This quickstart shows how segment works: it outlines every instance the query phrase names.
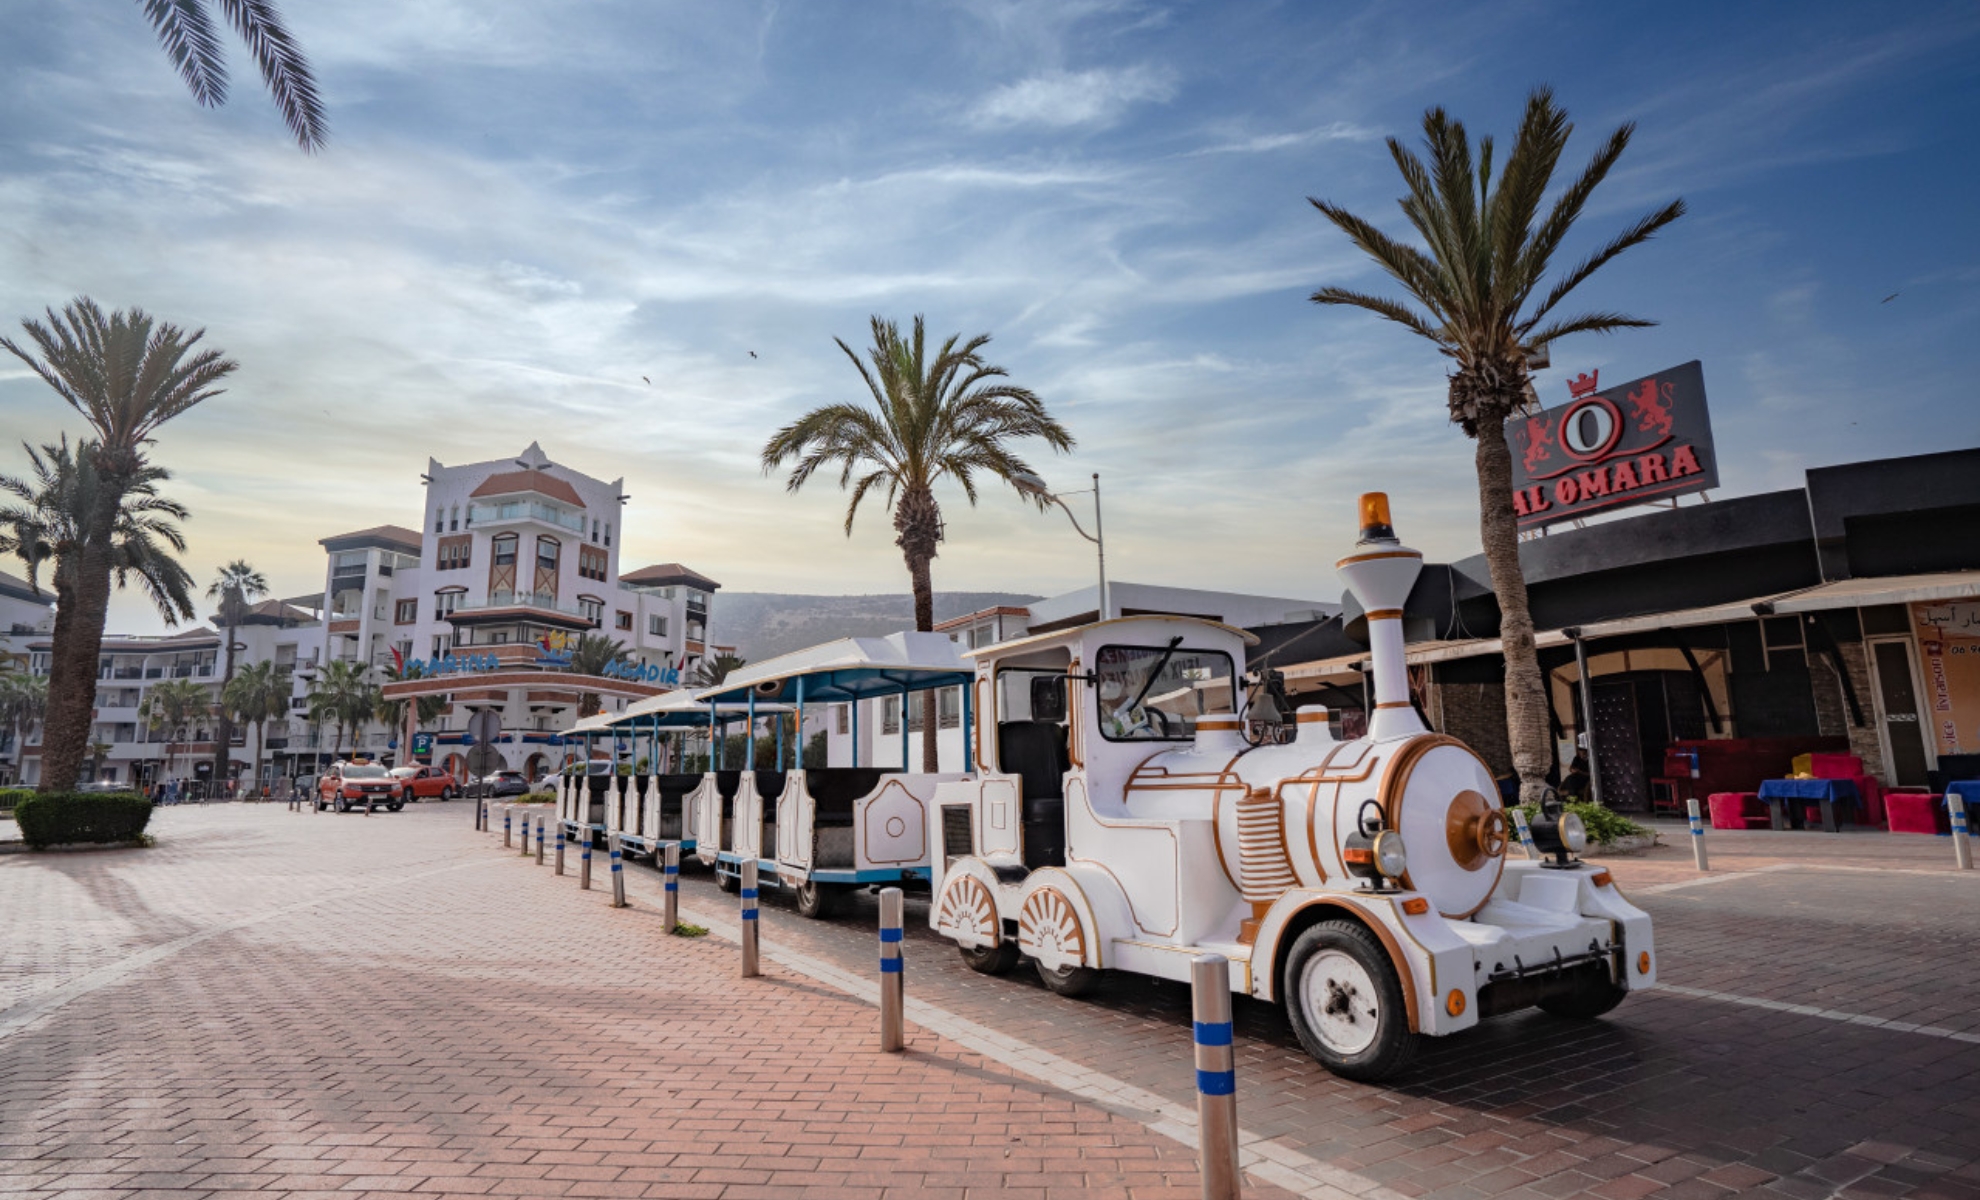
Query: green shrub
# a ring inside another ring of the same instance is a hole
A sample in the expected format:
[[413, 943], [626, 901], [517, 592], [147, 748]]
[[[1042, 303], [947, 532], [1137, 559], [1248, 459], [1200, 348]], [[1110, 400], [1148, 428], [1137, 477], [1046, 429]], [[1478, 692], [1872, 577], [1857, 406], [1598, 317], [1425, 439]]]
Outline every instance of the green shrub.
[[36, 794], [33, 788], [0, 788], [0, 810], [13, 810], [21, 800]]
[[134, 793], [33, 793], [20, 800], [14, 811], [25, 841], [34, 849], [58, 844], [132, 842], [142, 837], [152, 812], [151, 801]]
[[[1647, 835], [1650, 831], [1620, 814], [1591, 802], [1565, 803], [1564, 809], [1580, 817], [1586, 829], [1591, 842], [1601, 845], [1608, 845], [1623, 837]], [[1539, 818], [1538, 805], [1519, 805], [1529, 824]]]
[[519, 802], [525, 804], [550, 803], [556, 800], [555, 793], [547, 791], [534, 791], [519, 796]]

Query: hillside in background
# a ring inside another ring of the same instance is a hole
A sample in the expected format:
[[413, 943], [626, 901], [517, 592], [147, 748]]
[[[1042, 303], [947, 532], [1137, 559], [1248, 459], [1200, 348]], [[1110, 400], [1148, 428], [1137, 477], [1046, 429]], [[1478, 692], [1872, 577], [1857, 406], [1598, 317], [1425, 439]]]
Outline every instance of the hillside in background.
[[[819, 595], [736, 592], [718, 592], [711, 605], [710, 644], [735, 645], [740, 656], [750, 663], [845, 636], [879, 636], [913, 628], [913, 603], [911, 594]], [[995, 592], [937, 593], [934, 598], [934, 618], [938, 622], [993, 606], [1024, 606], [1040, 597], [1030, 595]]]

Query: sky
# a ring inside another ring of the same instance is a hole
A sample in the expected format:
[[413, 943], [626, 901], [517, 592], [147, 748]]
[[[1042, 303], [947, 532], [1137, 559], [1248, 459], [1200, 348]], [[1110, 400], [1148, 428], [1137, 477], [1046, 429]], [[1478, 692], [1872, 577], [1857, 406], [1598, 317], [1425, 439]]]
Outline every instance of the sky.
[[[1980, 170], [1980, 9], [1970, 4], [1165, 4], [1107, 0], [853, 0], [849, 3], [364, 0], [285, 7], [327, 101], [332, 137], [315, 156], [290, 141], [240, 42], [228, 42], [233, 95], [219, 110], [193, 104], [134, 3], [55, 0], [9, 5], [0, 53], [0, 329], [82, 294], [195, 329], [241, 364], [224, 393], [164, 428], [152, 456], [175, 475], [164, 491], [192, 508], [186, 564], [203, 583], [222, 562], [245, 557], [285, 596], [322, 588], [322, 537], [383, 523], [420, 526], [426, 457], [450, 464], [511, 458], [532, 441], [569, 468], [628, 485], [623, 567], [680, 560], [735, 590], [846, 593], [906, 590], [886, 513], [869, 506], [848, 539], [836, 477], [791, 494], [758, 464], [765, 438], [809, 408], [866, 395], [835, 339], [863, 349], [873, 315], [992, 340], [985, 355], [1038, 394], [1079, 441], [1070, 455], [1027, 449], [1041, 476], [1067, 492], [1100, 477], [1113, 578], [1331, 601], [1360, 491], [1388, 490], [1402, 536], [1437, 560], [1478, 547], [1472, 443], [1445, 418], [1445, 359], [1398, 326], [1306, 300], [1318, 286], [1396, 289], [1306, 202], [1330, 199], [1405, 235], [1387, 136], [1418, 143], [1424, 110], [1437, 105], [1506, 146], [1528, 90], [1550, 84], [1576, 122], [1570, 169], [1624, 121], [1638, 131], [1562, 254], [1569, 263], [1639, 215], [1682, 195], [1691, 213], [1581, 287], [1579, 304], [1651, 317], [1657, 328], [1562, 341], [1535, 385], [1551, 407], [1585, 369], [1617, 382], [1702, 359], [1726, 497], [1798, 486], [1807, 467], [1980, 445], [1980, 224], [1972, 219]], [[936, 588], [1058, 593], [1091, 583], [1094, 557], [1062, 517], [988, 488], [975, 509], [949, 487]], [[10, 357], [0, 364], [0, 474], [26, 471], [23, 450], [81, 426], [53, 393]], [[162, 621], [131, 593], [112, 605], [113, 631], [158, 632]]]

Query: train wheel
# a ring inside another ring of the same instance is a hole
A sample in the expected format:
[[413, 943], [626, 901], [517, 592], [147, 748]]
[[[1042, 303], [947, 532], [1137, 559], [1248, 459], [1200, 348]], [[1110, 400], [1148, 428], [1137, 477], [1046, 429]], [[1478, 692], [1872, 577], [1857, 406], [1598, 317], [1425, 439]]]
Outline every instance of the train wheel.
[[1048, 968], [1041, 962], [1034, 964], [1042, 983], [1049, 990], [1061, 996], [1076, 997], [1086, 994], [1098, 981], [1100, 973], [1097, 969], [1075, 965], [1063, 965], [1057, 969]]
[[1288, 1016], [1304, 1048], [1333, 1074], [1361, 1081], [1377, 1081], [1405, 1067], [1415, 1051], [1417, 1037], [1410, 1032], [1401, 982], [1381, 945], [1366, 928], [1349, 921], [1326, 921], [1309, 928], [1295, 941], [1288, 962], [1283, 993]]
[[822, 919], [830, 917], [837, 910], [840, 898], [840, 888], [814, 881], [806, 881], [795, 888], [795, 907], [799, 915], [813, 919]]
[[1537, 1001], [1539, 1008], [1553, 1016], [1566, 1019], [1587, 1020], [1599, 1017], [1614, 1009], [1628, 994], [1627, 989], [1617, 986], [1604, 973], [1584, 980], [1573, 990]]
[[1021, 954], [1015, 943], [1006, 941], [992, 946], [982, 946], [976, 947], [958, 946], [962, 959], [971, 970], [988, 975], [1002, 975], [1014, 968], [1020, 960]]

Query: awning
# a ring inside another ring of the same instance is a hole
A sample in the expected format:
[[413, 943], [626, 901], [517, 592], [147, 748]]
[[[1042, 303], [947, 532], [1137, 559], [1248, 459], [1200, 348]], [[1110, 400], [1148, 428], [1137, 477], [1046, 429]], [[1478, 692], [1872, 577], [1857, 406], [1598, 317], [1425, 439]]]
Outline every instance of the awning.
[[974, 669], [958, 655], [957, 645], [944, 634], [903, 632], [881, 637], [844, 638], [772, 658], [733, 673], [721, 684], [696, 693], [700, 700], [742, 701], [754, 693], [761, 713], [765, 701], [791, 702], [797, 698], [797, 683], [802, 680], [806, 702], [842, 702], [971, 683]]

